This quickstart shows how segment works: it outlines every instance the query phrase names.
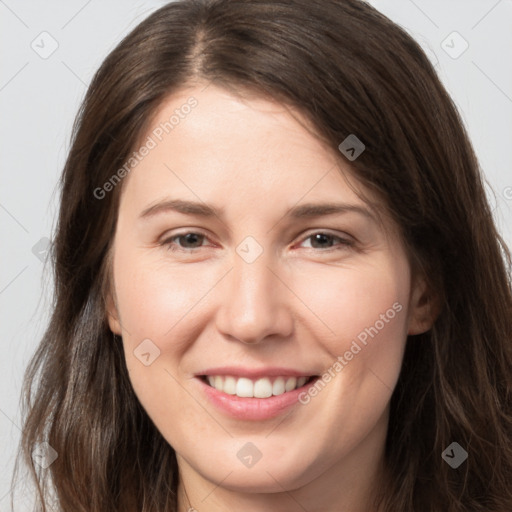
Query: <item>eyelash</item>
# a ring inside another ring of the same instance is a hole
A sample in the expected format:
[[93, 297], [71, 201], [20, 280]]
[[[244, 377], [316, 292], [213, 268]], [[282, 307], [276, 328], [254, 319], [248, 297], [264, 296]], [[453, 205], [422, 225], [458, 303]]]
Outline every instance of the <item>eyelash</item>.
[[[190, 231], [175, 235], [162, 241], [160, 245], [165, 246], [170, 251], [175, 252], [192, 253], [203, 247], [187, 248], [177, 248], [173, 241], [191, 234], [208, 239], [204, 233]], [[317, 231], [310, 234], [302, 240], [302, 242], [311, 238], [316, 235], [321, 234], [336, 239], [341, 243], [336, 247], [331, 247], [324, 249], [318, 249], [319, 252], [328, 253], [334, 251], [346, 249], [348, 247], [354, 247], [354, 241], [323, 231]], [[316, 249], [312, 247], [308, 249]]]

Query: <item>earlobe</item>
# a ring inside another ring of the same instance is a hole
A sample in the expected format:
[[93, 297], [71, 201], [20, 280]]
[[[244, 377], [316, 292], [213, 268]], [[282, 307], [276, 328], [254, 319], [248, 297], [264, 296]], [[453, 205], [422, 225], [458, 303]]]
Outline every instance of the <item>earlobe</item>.
[[440, 312], [439, 301], [437, 295], [427, 285], [425, 278], [423, 276], [416, 278], [411, 294], [409, 316], [409, 323], [408, 334], [411, 335], [421, 334], [431, 329]]

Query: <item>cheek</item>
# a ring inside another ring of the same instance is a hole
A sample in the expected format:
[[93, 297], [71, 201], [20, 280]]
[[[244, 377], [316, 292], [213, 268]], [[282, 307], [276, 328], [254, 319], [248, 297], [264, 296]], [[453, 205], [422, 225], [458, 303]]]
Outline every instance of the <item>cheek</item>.
[[408, 266], [400, 260], [387, 257], [376, 261], [369, 265], [360, 265], [352, 268], [318, 267], [317, 271], [308, 273], [307, 278], [295, 280], [294, 291], [317, 317], [318, 332], [322, 331], [330, 352], [338, 354], [344, 349], [348, 349], [351, 341], [358, 338], [362, 343], [377, 336], [376, 330], [382, 338], [402, 339], [406, 321], [406, 314], [410, 288]]
[[[325, 335], [316, 337], [317, 350], [328, 353], [326, 368], [319, 381], [300, 397], [301, 401], [308, 410], [302, 423], [305, 429], [316, 429], [318, 436], [318, 446], [312, 447], [312, 452], [322, 449], [320, 444], [327, 443], [332, 449], [332, 456], [337, 457], [341, 453], [347, 453], [377, 425], [385, 412], [400, 372], [407, 333], [407, 308], [410, 286], [408, 268], [400, 259], [386, 258], [371, 266], [338, 269], [324, 275], [320, 271], [316, 276], [308, 278], [309, 288], [307, 304], [322, 320], [314, 319], [318, 334], [321, 330]], [[316, 418], [324, 418], [323, 423], [318, 427]], [[305, 282], [301, 291], [304, 295], [307, 289]], [[339, 436], [340, 431], [344, 431], [344, 436]]]
[[315, 319], [318, 349], [330, 354], [322, 380], [327, 383], [322, 395], [329, 394], [333, 402], [361, 414], [360, 418], [376, 417], [383, 412], [399, 376], [407, 334], [407, 314], [410, 286], [409, 266], [402, 259], [388, 257], [357, 268], [344, 268], [323, 270], [308, 279], [297, 292], [308, 298], [304, 302], [317, 314], [320, 320]]
[[[386, 257], [366, 265], [338, 267], [325, 265], [314, 265], [306, 271], [297, 269], [284, 276], [286, 282], [293, 283], [293, 291], [303, 305], [298, 305], [293, 295], [280, 295], [278, 300], [287, 301], [286, 310], [293, 309], [299, 329], [304, 327], [310, 331], [312, 338], [323, 339], [324, 348], [335, 357], [350, 349], [352, 340], [358, 340], [360, 345], [367, 346], [373, 340], [396, 339], [404, 338], [406, 310], [410, 285], [408, 267], [400, 258]], [[200, 334], [201, 321], [194, 321], [205, 309], [207, 301], [214, 299], [215, 288], [223, 274], [200, 264], [171, 264], [163, 258], [148, 259], [141, 254], [118, 251], [115, 262], [115, 275], [118, 304], [124, 329], [128, 334], [132, 344], [137, 344], [147, 338], [155, 341], [162, 350], [168, 350], [168, 339], [173, 338], [172, 350], [176, 353], [187, 348], [180, 346], [179, 337], [172, 336], [172, 329], [181, 332], [186, 326], [188, 340], [194, 339], [194, 334]]]
[[[155, 424], [170, 439], [176, 436], [176, 429], [180, 430], [181, 422], [169, 420], [176, 411], [175, 405], [190, 402], [190, 398], [180, 381], [179, 370], [180, 362], [193, 336], [180, 338], [180, 331], [186, 325], [191, 334], [190, 323], [194, 313], [194, 307], [205, 292], [199, 278], [197, 286], [191, 286], [190, 276], [178, 271], [132, 253], [124, 255], [119, 250], [119, 255], [115, 261], [114, 273], [118, 306], [123, 326], [123, 341], [125, 360], [132, 386], [139, 401]], [[187, 414], [187, 426], [198, 433], [205, 427], [195, 418], [201, 418], [200, 411], [195, 414]]]
[[[205, 298], [219, 280], [219, 276], [212, 272], [199, 271], [195, 265], [172, 266], [161, 258], [149, 258], [132, 250], [124, 252], [120, 249], [116, 255], [114, 263], [114, 275], [118, 305], [122, 323], [125, 360], [136, 395], [154, 420], [169, 415], [169, 404], [184, 403], [190, 398], [178, 382], [181, 376], [179, 370], [182, 359], [193, 341], [199, 337], [204, 326], [200, 321], [196, 321], [204, 305]], [[200, 423], [198, 429], [204, 428]]]
[[196, 313], [196, 309], [202, 299], [214, 286], [217, 279], [211, 272], [203, 272], [192, 266], [185, 265], [181, 268], [161, 260], [154, 260], [135, 255], [130, 257], [120, 255], [116, 261], [115, 274], [118, 304], [124, 328], [133, 340], [148, 338], [156, 340], [162, 340], [169, 336], [174, 328], [180, 326], [181, 322], [189, 323]]

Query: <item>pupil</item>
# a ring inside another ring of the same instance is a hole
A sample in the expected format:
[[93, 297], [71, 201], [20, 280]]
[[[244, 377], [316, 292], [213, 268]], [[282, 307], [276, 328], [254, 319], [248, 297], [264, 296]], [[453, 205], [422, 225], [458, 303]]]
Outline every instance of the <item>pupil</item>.
[[[185, 244], [191, 243], [194, 244], [194, 238], [196, 238], [197, 239], [198, 235], [193, 233], [190, 233], [185, 235], [181, 238], [183, 238], [186, 240]], [[200, 234], [199, 237], [201, 236]], [[192, 240], [191, 238], [192, 236]], [[197, 242], [197, 240], [195, 241]]]
[[[323, 234], [319, 233], [319, 234], [314, 235], [313, 240], [316, 242], [321, 241], [319, 242], [325, 241], [329, 241], [329, 239], [330, 235]], [[330, 247], [330, 244], [329, 245]]]

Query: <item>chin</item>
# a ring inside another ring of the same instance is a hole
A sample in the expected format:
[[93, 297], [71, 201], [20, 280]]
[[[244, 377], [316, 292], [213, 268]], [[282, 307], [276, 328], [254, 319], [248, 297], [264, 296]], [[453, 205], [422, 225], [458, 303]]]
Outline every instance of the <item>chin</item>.
[[[240, 463], [240, 467], [229, 465], [221, 466], [212, 464], [208, 466], [207, 472], [202, 472], [204, 477], [218, 485], [222, 481], [222, 487], [231, 491], [251, 493], [272, 493], [283, 492], [284, 489], [291, 491], [302, 487], [310, 482], [318, 476], [311, 468], [303, 465], [299, 467], [299, 461], [293, 466], [289, 464], [285, 468], [278, 460], [263, 462], [263, 459], [250, 468], [245, 468]], [[216, 468], [215, 472], [210, 471], [214, 465]]]

